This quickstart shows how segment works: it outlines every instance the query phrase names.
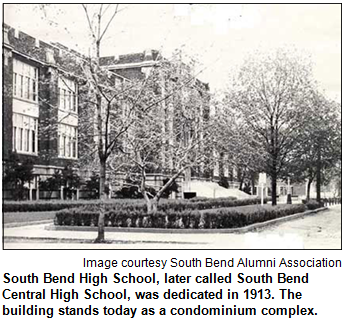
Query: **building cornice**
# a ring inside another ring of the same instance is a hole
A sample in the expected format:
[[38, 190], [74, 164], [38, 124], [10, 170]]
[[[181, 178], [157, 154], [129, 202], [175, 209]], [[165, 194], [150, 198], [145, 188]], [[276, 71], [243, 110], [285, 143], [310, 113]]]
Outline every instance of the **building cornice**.
[[146, 61], [130, 63], [116, 64], [103, 66], [106, 67], [108, 69], [113, 69], [115, 70], [120, 69], [137, 68], [146, 67], [150, 67], [154, 66], [158, 64], [158, 61], [150, 60], [151, 61]]
[[47, 64], [47, 63], [32, 57], [19, 51], [15, 49], [12, 49], [13, 53], [17, 54], [17, 55], [21, 56], [26, 59], [30, 60], [36, 63], [40, 64], [44, 66], [48, 66], [55, 67], [55, 68], [57, 67], [50, 64]]

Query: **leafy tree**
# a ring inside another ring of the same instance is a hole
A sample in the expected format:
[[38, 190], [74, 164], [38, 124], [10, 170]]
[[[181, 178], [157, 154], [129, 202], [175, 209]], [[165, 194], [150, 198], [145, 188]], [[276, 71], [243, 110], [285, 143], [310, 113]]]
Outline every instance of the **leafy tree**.
[[310, 199], [310, 188], [312, 183], [316, 180], [317, 190], [317, 200], [321, 201], [321, 185], [327, 185], [332, 178], [336, 176], [337, 168], [341, 168], [341, 131], [340, 106], [336, 103], [328, 100], [320, 93], [315, 90], [307, 107], [308, 112], [306, 116], [307, 121], [302, 129], [299, 133], [292, 159], [289, 171], [285, 176], [290, 176], [294, 181], [301, 182], [307, 181], [307, 199]]
[[251, 185], [251, 188], [246, 187], [246, 191], [253, 191], [257, 180], [257, 173], [264, 171], [264, 161], [262, 156], [264, 152], [262, 147], [257, 140], [253, 139], [253, 134], [248, 125], [238, 117], [238, 112], [231, 104], [229, 95], [225, 95], [224, 98], [216, 103], [216, 126], [217, 130], [215, 131], [216, 139], [215, 148], [218, 152], [220, 165], [220, 171], [221, 177], [224, 173], [224, 166], [230, 166], [231, 170], [235, 169], [235, 173], [231, 172], [231, 179], [239, 182], [239, 189], [243, 191], [245, 186]]
[[47, 191], [49, 192], [48, 197], [50, 199], [53, 192], [54, 191], [59, 191], [62, 185], [62, 176], [60, 172], [61, 171], [56, 170], [52, 176], [43, 181], [40, 181], [39, 188], [43, 191]]
[[24, 185], [31, 182], [34, 178], [33, 169], [33, 163], [29, 158], [20, 163], [17, 153], [11, 152], [6, 163], [4, 172], [3, 181], [4, 185], [8, 188], [13, 189], [13, 196], [15, 200], [21, 200], [25, 199], [27, 189]]
[[65, 197], [68, 199], [72, 199], [73, 198], [73, 194], [81, 185], [81, 180], [76, 170], [70, 165], [66, 165], [66, 167], [62, 170], [61, 174], [61, 178], [62, 186], [64, 186]]
[[[99, 175], [95, 173], [93, 173], [91, 177], [87, 180], [85, 186], [87, 188], [85, 189], [89, 191], [89, 198], [94, 199], [100, 198], [99, 197], [99, 190], [100, 182], [99, 184], [100, 179]], [[105, 191], [107, 195], [109, 195], [110, 189], [109, 190], [109, 185], [106, 184], [105, 187]]]
[[229, 183], [225, 176], [223, 175], [222, 174], [218, 183], [220, 187], [221, 186], [228, 189], [229, 187]]
[[237, 112], [238, 121], [243, 123], [250, 134], [246, 136], [250, 145], [258, 145], [261, 156], [261, 162], [265, 167], [265, 172], [271, 177], [272, 205], [276, 205], [276, 195], [277, 179], [281, 178], [284, 171], [292, 159], [291, 155], [294, 150], [298, 135], [305, 125], [307, 109], [305, 107], [312, 94], [313, 82], [311, 75], [310, 63], [300, 56], [288, 51], [278, 50], [272, 54], [264, 55], [256, 54], [247, 59], [236, 76], [227, 97], [228, 105]]

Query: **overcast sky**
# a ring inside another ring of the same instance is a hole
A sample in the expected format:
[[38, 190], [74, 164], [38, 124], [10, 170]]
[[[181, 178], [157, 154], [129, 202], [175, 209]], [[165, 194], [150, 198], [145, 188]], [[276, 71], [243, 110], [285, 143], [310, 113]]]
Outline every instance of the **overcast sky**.
[[[104, 40], [101, 54], [104, 56], [138, 52], [148, 49], [160, 49], [167, 58], [174, 49], [180, 49], [199, 60], [201, 64], [200, 69], [206, 68], [200, 77], [204, 81], [209, 82], [212, 89], [224, 87], [231, 69], [241, 63], [245, 55], [257, 50], [264, 51], [282, 47], [296, 49], [307, 55], [311, 55], [314, 66], [314, 74], [321, 87], [330, 98], [340, 101], [341, 79], [341, 6], [334, 4], [275, 4], [257, 5], [251, 4], [185, 5], [144, 5], [133, 4], [129, 5], [120, 5], [121, 11], [111, 25]], [[4, 18], [6, 23], [42, 40], [58, 42], [87, 54], [90, 42], [87, 22], [81, 4], [50, 5], [43, 10], [36, 5], [19, 4], [21, 5], [4, 4]], [[89, 4], [91, 12], [93, 6]], [[107, 14], [111, 13], [110, 7]]]

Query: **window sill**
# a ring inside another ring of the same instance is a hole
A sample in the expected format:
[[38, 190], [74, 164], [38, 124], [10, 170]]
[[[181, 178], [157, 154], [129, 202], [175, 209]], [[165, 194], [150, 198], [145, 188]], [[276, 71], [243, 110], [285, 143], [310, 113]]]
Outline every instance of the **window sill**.
[[76, 115], [78, 115], [78, 111], [74, 111], [60, 108], [59, 106], [58, 109], [58, 110], [65, 113]]
[[58, 158], [62, 159], [71, 160], [78, 160], [78, 157], [74, 157], [60, 156], [59, 154]]
[[13, 94], [13, 99], [14, 99], [28, 103], [30, 103], [38, 106], [39, 102], [38, 104], [38, 101], [31, 100], [20, 97], [14, 96]]
[[12, 150], [18, 154], [27, 155], [34, 156], [38, 156], [38, 153], [29, 152], [14, 150]]

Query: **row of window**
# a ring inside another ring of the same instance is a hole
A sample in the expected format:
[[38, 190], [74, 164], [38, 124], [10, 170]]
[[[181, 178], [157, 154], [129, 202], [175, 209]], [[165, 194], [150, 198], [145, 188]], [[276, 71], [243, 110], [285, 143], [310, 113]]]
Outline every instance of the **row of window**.
[[58, 104], [60, 109], [66, 110], [74, 112], [77, 112], [77, 86], [75, 81], [66, 78], [60, 75], [58, 80], [59, 96]]
[[[13, 138], [12, 143], [13, 149], [20, 153], [37, 154], [38, 150], [38, 122], [37, 118], [24, 115], [14, 112], [13, 115]], [[38, 69], [17, 59], [13, 59], [13, 96], [27, 100], [37, 102], [38, 100]], [[77, 127], [68, 125], [60, 124], [58, 128], [58, 153], [59, 157], [73, 158], [77, 158]], [[58, 79], [58, 108], [67, 111], [77, 112], [77, 85], [75, 81], [66, 78], [60, 75]]]
[[[37, 68], [22, 62], [16, 59], [13, 59], [13, 94], [15, 97], [37, 102], [38, 98], [38, 70]], [[70, 111], [77, 112], [77, 86], [75, 82], [64, 77], [60, 75], [58, 81], [58, 93], [59, 97], [58, 102], [58, 107], [61, 109]]]
[[13, 139], [12, 143], [13, 149], [19, 152], [37, 154], [37, 119], [32, 117], [22, 115], [14, 113], [13, 116], [13, 135], [12, 139]]
[[[22, 153], [35, 154], [37, 155], [38, 150], [37, 145], [38, 147], [37, 122], [38, 122], [37, 118], [32, 117], [15, 113], [13, 113], [13, 133], [12, 142], [13, 150]], [[78, 134], [77, 127], [72, 126], [68, 125], [60, 124], [58, 128], [58, 153], [59, 157], [73, 158], [77, 158], [78, 152]]]
[[38, 73], [38, 69], [30, 65], [24, 63], [16, 59], [13, 59], [13, 94], [15, 97], [22, 98], [33, 101], [37, 101], [38, 97], [37, 95]]
[[58, 149], [59, 153], [58, 153], [60, 157], [75, 158], [77, 158], [77, 128], [72, 126], [61, 124], [59, 124], [58, 131]]
[[61, 109], [77, 112], [77, 99], [76, 95], [72, 92], [68, 90], [60, 88], [59, 89], [59, 108]]

